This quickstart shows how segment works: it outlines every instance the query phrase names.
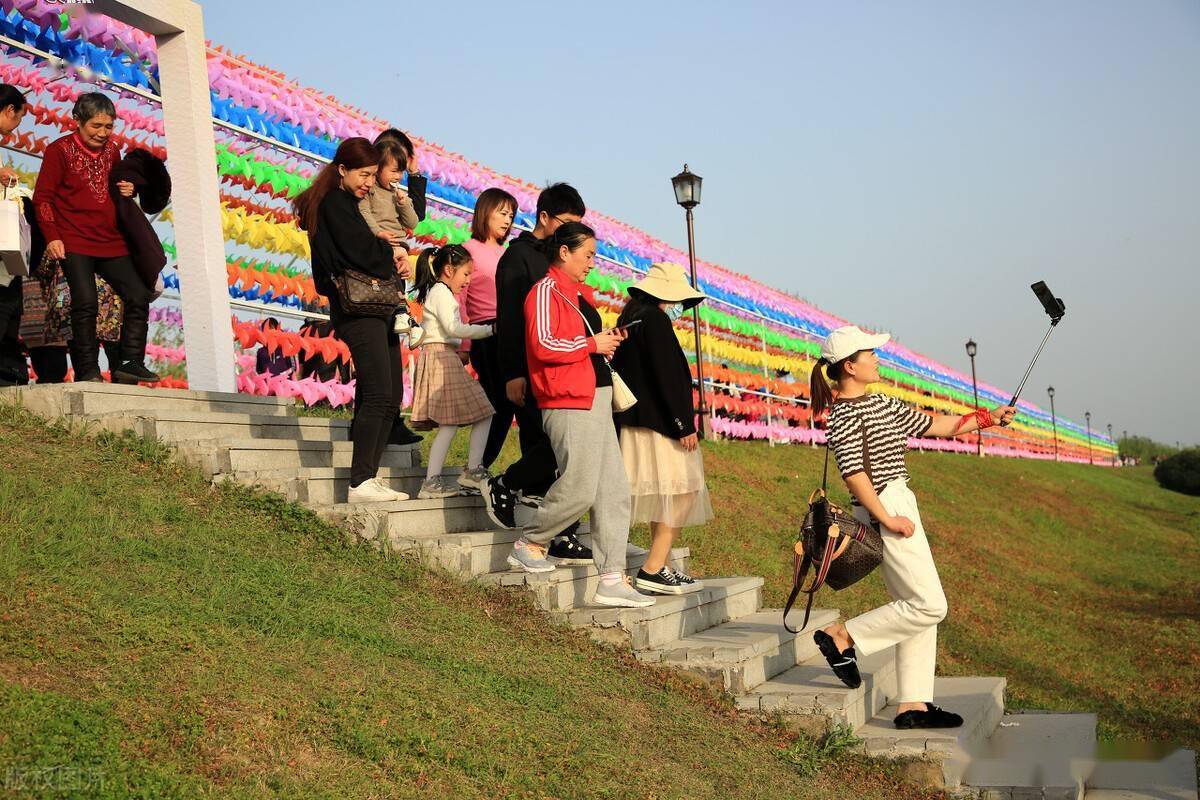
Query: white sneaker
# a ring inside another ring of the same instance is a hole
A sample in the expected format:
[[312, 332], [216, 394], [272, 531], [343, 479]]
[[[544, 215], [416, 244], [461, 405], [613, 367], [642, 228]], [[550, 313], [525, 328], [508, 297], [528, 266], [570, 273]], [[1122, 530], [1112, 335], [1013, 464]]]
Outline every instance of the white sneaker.
[[408, 348], [413, 349], [419, 348], [426, 336], [426, 333], [420, 325], [413, 323], [407, 334], [408, 340]]
[[648, 607], [655, 604], [655, 599], [639, 592], [634, 588], [628, 576], [624, 576], [622, 580], [616, 584], [607, 587], [602, 581], [597, 587], [590, 602], [594, 605], [630, 608]]
[[347, 502], [352, 504], [376, 502], [390, 502], [409, 499], [407, 494], [393, 490], [385, 486], [377, 478], [365, 481], [358, 486], [349, 488]]
[[413, 320], [410, 314], [406, 313], [400, 313], [394, 318], [393, 327], [394, 332], [402, 335], [408, 333], [412, 328], [414, 324]]
[[451, 485], [444, 480], [442, 476], [437, 476], [423, 481], [418, 497], [420, 499], [442, 499], [459, 496], [462, 493], [457, 485]]

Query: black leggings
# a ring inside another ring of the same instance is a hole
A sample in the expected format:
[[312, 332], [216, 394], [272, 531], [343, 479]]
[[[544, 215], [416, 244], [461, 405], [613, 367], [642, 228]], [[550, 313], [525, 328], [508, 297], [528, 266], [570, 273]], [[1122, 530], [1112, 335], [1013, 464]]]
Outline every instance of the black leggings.
[[84, 363], [76, 366], [95, 369], [98, 352], [96, 328], [98, 309], [98, 300], [95, 279], [97, 275], [110, 285], [123, 302], [123, 316], [121, 329], [120, 356], [124, 362], [144, 363], [147, 336], [149, 307], [153, 291], [147, 287], [128, 256], [103, 258], [68, 252], [62, 266], [71, 294], [71, 317], [72, 337], [76, 345], [73, 355], [78, 355]]
[[334, 334], [348, 346], [354, 366], [356, 383], [355, 398], [355, 415], [352, 427], [353, 451], [351, 473], [351, 487], [375, 477], [391, 430], [392, 423], [398, 412], [403, 392], [403, 376], [398, 339], [391, 337], [391, 319], [345, 315], [335, 298], [331, 298], [330, 311]]

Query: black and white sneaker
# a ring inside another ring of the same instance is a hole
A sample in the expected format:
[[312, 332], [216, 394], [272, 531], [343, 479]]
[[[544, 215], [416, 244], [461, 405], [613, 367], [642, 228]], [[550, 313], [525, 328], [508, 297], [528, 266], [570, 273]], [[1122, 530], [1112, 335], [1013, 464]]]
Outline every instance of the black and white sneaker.
[[678, 581], [685, 592], [693, 592], [703, 589], [703, 583], [689, 575], [667, 565], [666, 569], [670, 570]]
[[501, 477], [497, 476], [488, 480], [485, 486], [480, 487], [488, 516], [497, 525], [503, 528], [512, 530], [518, 527], [515, 520], [515, 511], [516, 495], [503, 485]]
[[591, 549], [581, 544], [575, 534], [580, 524], [577, 522], [553, 539], [549, 545], [548, 554], [549, 559], [563, 566], [572, 566], [589, 565], [593, 563], [593, 554]]
[[670, 594], [675, 595], [682, 594], [686, 591], [680, 583], [674, 572], [665, 566], [656, 573], [649, 573], [642, 569], [637, 572], [635, 584], [637, 589], [641, 591], [662, 594]]
[[518, 502], [522, 505], [526, 507], [535, 509], [539, 507], [544, 503], [545, 497], [541, 494], [521, 492]]
[[853, 689], [859, 687], [862, 682], [856, 659], [856, 654], [853, 646], [840, 652], [831, 636], [820, 629], [813, 633], [813, 638], [835, 674], [846, 686]]

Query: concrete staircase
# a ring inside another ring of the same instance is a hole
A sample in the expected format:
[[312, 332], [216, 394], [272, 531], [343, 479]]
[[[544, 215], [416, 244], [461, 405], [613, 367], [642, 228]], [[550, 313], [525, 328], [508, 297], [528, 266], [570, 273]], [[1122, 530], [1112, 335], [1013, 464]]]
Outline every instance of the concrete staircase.
[[[951, 731], [897, 731], [891, 724], [896, 683], [894, 654], [889, 651], [862, 658], [863, 685], [851, 691], [834, 678], [811, 639], [811, 632], [838, 619], [836, 610], [815, 609], [808, 629], [794, 636], [782, 627], [780, 610], [763, 609], [761, 577], [705, 577], [703, 590], [677, 597], [663, 597], [646, 609], [610, 609], [586, 605], [599, 577], [593, 567], [565, 567], [541, 576], [510, 571], [505, 560], [516, 533], [493, 528], [478, 496], [360, 505], [346, 504], [351, 453], [348, 422], [295, 416], [292, 400], [235, 394], [150, 389], [91, 383], [0, 389], [0, 401], [15, 401], [49, 420], [64, 417], [95, 430], [130, 431], [166, 442], [215, 481], [230, 480], [271, 490], [309, 507], [356, 538], [394, 551], [419, 553], [426, 562], [469, 580], [530, 591], [537, 606], [555, 619], [589, 632], [596, 640], [631, 648], [640, 661], [671, 667], [731, 695], [742, 711], [817, 735], [836, 723], [853, 727], [867, 755], [916, 758], [911, 772], [928, 783], [991, 800], [1036, 798], [1106, 800], [1197, 800], [1195, 754], [1182, 749], [1158, 759], [1098, 761], [1095, 756], [1095, 716], [1084, 714], [1005, 713], [1003, 677], [938, 678], [937, 702], [965, 716], [964, 727]], [[423, 476], [418, 449], [389, 446], [380, 476], [391, 486], [415, 496]], [[645, 561], [646, 551], [630, 544], [627, 563], [631, 575]], [[691, 553], [679, 547], [670, 554], [675, 566], [686, 569]]]

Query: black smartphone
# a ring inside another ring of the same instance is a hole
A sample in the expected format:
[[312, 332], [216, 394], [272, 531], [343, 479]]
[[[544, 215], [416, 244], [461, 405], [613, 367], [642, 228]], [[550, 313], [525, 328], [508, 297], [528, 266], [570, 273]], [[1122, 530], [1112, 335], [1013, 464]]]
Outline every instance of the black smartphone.
[[615, 331], [627, 330], [641, 324], [642, 320], [638, 319], [630, 322], [624, 325], [618, 326], [612, 329]]
[[1065, 304], [1061, 299], [1054, 296], [1044, 281], [1040, 281], [1031, 285], [1031, 288], [1042, 304], [1047, 314], [1053, 319], [1059, 319], [1065, 315]]

